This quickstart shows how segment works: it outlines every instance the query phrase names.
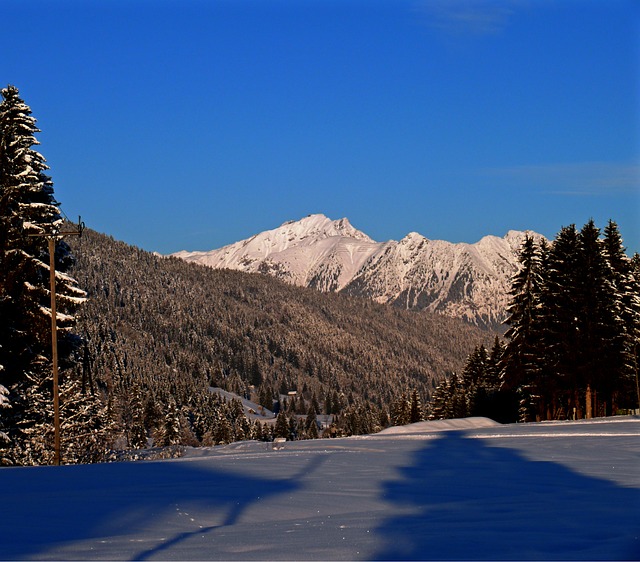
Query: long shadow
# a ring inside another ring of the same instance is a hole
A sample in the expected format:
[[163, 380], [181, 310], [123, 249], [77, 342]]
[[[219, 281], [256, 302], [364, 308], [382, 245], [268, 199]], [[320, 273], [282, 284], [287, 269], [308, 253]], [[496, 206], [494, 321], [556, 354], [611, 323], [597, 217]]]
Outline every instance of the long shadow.
[[448, 432], [415, 453], [414, 463], [400, 470], [401, 479], [387, 482], [382, 490], [385, 501], [406, 508], [407, 514], [386, 520], [377, 530], [386, 545], [372, 558], [382, 560], [544, 560], [559, 559], [640, 560], [640, 489], [622, 487], [609, 481], [585, 476], [553, 462], [533, 461], [511, 449], [489, 446], [481, 439], [466, 438], [462, 432]]
[[[58, 546], [94, 538], [96, 546], [95, 556], [99, 556], [100, 539], [112, 540], [120, 536], [143, 537], [148, 548], [136, 553], [134, 545], [128, 546], [121, 557], [143, 560], [171, 547], [195, 534], [205, 534], [235, 523], [243, 512], [254, 503], [275, 495], [289, 493], [299, 488], [302, 476], [317, 468], [316, 463], [290, 478], [274, 479], [242, 476], [215, 469], [211, 459], [195, 459], [188, 462], [173, 461], [122, 463], [78, 466], [11, 468], [0, 470], [0, 560], [13, 560], [41, 556]], [[199, 513], [199, 519], [187, 524], [179, 518], [181, 510]]]

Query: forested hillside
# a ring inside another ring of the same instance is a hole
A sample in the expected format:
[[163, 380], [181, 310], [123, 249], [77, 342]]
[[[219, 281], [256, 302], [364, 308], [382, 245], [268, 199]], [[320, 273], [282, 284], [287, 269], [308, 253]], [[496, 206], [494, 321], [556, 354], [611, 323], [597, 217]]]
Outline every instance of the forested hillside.
[[125, 429], [131, 415], [133, 394], [141, 396], [146, 414], [145, 430], [149, 435], [174, 400], [185, 431], [196, 442], [201, 442], [206, 429], [197, 427], [202, 402], [208, 402], [208, 386], [218, 386], [244, 396], [252, 395], [268, 408], [281, 394], [297, 390], [297, 411], [306, 412], [311, 404], [317, 404], [318, 413], [349, 414], [351, 422], [347, 432], [358, 432], [353, 416], [365, 418], [363, 431], [381, 419], [394, 401], [415, 388], [424, 401], [447, 372], [460, 368], [473, 346], [490, 336], [462, 322], [442, 317], [401, 311], [360, 298], [322, 294], [314, 290], [292, 286], [269, 277], [227, 270], [214, 270], [173, 258], [162, 258], [87, 229], [81, 240], [70, 240], [77, 262], [73, 274], [90, 297], [79, 313], [77, 331], [85, 340], [84, 383], [99, 391], [121, 415], [117, 425]]

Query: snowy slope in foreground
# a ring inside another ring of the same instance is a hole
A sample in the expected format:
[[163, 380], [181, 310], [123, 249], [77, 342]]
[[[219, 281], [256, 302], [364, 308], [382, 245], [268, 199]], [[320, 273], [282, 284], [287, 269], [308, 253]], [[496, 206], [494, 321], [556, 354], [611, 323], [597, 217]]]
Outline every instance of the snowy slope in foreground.
[[400, 431], [355, 438], [293, 442], [274, 452], [264, 443], [249, 442], [197, 451], [180, 460], [79, 466], [0, 469], [0, 559], [332, 560], [385, 559], [640, 559], [640, 417], [626, 417], [582, 422], [500, 426], [481, 419], [409, 426]]

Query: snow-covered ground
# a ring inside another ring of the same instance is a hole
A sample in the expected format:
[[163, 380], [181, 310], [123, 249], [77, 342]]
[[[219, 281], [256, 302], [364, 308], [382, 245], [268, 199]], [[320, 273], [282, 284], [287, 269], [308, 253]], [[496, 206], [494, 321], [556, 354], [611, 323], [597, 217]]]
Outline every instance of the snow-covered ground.
[[640, 417], [622, 417], [582, 422], [498, 425], [484, 419], [421, 423], [372, 436], [286, 443], [282, 450], [273, 451], [266, 443], [248, 442], [207, 449], [193, 449], [182, 459], [76, 466], [0, 469], [0, 559], [258, 560], [459, 559], [640, 559]]

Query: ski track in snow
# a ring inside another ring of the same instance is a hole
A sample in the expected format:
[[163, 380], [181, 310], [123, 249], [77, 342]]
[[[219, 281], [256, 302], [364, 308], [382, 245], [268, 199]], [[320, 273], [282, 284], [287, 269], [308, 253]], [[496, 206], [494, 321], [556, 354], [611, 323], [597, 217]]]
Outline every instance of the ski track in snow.
[[482, 418], [419, 423], [371, 435], [339, 439], [290, 442], [276, 452], [266, 443], [242, 442], [224, 446], [188, 450], [182, 459], [77, 466], [0, 468], [0, 559], [69, 560], [92, 559], [127, 560], [301, 560], [444, 559], [539, 560], [640, 559], [640, 416], [573, 422], [501, 425]]

